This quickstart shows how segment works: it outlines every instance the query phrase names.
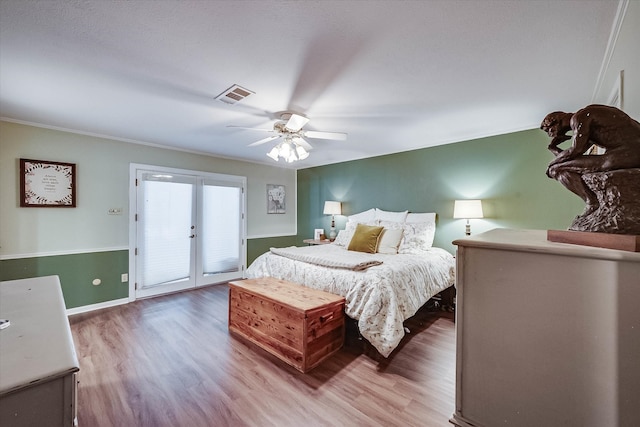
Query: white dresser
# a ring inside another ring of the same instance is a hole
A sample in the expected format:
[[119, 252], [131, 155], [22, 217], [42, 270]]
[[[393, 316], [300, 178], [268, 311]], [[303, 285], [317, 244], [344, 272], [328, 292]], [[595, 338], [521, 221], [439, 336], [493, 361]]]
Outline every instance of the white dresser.
[[10, 320], [10, 327], [0, 330], [0, 426], [20, 427], [25, 426], [76, 426], [76, 396], [77, 384], [76, 375], [79, 368], [58, 276], [50, 276], [37, 278], [0, 282], [0, 318]]
[[457, 292], [456, 325], [457, 339], [456, 408], [450, 422], [458, 426], [562, 426], [591, 427], [640, 426], [640, 253], [548, 242], [545, 231], [496, 229], [483, 234], [455, 241], [457, 247]]

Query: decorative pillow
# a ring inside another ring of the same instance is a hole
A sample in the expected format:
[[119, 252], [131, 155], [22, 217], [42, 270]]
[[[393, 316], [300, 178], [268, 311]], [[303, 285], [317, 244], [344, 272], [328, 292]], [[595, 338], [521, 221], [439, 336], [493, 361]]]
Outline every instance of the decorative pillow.
[[384, 227], [378, 226], [371, 226], [362, 224], [358, 224], [348, 247], [348, 250], [369, 253], [375, 253]]
[[351, 215], [347, 217], [348, 222], [359, 223], [364, 223], [373, 222], [375, 219], [375, 210], [376, 209], [372, 208], [371, 209], [355, 214]]
[[339, 246], [347, 247], [352, 238], [356, 228], [357, 223], [353, 222], [347, 222], [344, 230], [340, 230], [337, 235], [335, 239], [333, 243]]
[[350, 241], [353, 235], [353, 233], [355, 229], [355, 227], [353, 231], [349, 231], [347, 229], [341, 230], [338, 231], [336, 238], [333, 243], [339, 246], [346, 247]]
[[[343, 233], [338, 232], [338, 234], [334, 242], [336, 244], [339, 246], [347, 247], [349, 244], [355, 232], [357, 226], [361, 222], [347, 222], [343, 231]], [[381, 225], [376, 222], [372, 220], [366, 223], [361, 224], [368, 225], [374, 225], [376, 226]]]
[[405, 223], [403, 227], [404, 231], [404, 234], [397, 253], [404, 254], [419, 253], [429, 249], [432, 246], [435, 234], [435, 223], [427, 222], [425, 223]]
[[401, 222], [399, 223], [405, 222], [406, 216], [407, 218], [408, 211], [397, 212], [393, 212], [385, 211], [376, 208], [375, 213], [375, 219], [380, 221]]
[[377, 250], [378, 253], [391, 254], [397, 254], [401, 239], [402, 239], [403, 231], [401, 228], [394, 229], [384, 228], [384, 229], [381, 235]]

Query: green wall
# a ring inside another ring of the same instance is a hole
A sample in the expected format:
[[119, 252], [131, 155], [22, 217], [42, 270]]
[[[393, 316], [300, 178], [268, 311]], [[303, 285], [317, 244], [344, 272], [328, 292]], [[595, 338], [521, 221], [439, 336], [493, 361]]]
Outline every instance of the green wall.
[[267, 238], [252, 239], [248, 240], [247, 257], [247, 267], [260, 255], [270, 250], [271, 247], [281, 247], [296, 246], [302, 243], [298, 241], [297, 236], [294, 235], [290, 236], [286, 236]]
[[471, 220], [472, 234], [495, 228], [566, 229], [576, 215], [582, 211], [585, 203], [557, 182], [546, 177], [545, 170], [553, 155], [546, 149], [548, 138], [542, 131], [536, 129], [372, 158], [298, 170], [298, 239], [312, 237], [314, 228], [329, 228], [331, 219], [322, 215], [324, 200], [337, 200], [343, 203], [343, 216], [335, 217], [338, 230], [344, 228], [346, 216], [374, 207], [392, 211], [437, 212], [437, 230], [434, 244], [454, 252], [453, 240], [464, 237], [464, 220], [452, 219], [454, 199], [483, 199], [485, 219]]
[[[0, 260], [0, 281], [19, 279], [52, 275], [59, 275], [66, 306], [69, 309], [92, 304], [97, 304], [128, 297], [128, 282], [121, 282], [121, 273], [128, 273], [128, 250], [111, 251], [49, 256], [9, 259]], [[299, 244], [295, 236], [284, 236], [280, 237], [248, 239], [247, 260], [247, 266], [261, 254], [268, 251], [270, 247], [284, 247]], [[101, 284], [96, 286], [92, 283], [94, 279], [101, 279]]]
[[[121, 282], [121, 274], [128, 272], [128, 250], [112, 251], [15, 259], [0, 260], [0, 280], [10, 280], [53, 275], [59, 275], [66, 306], [68, 309], [90, 304], [94, 304], [128, 297], [128, 283]], [[101, 279], [101, 284], [97, 286], [93, 285], [94, 279]]]

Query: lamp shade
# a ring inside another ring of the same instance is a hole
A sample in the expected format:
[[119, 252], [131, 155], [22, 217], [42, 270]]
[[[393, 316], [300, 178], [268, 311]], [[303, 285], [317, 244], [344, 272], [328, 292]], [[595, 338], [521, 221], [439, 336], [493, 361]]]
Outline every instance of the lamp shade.
[[481, 200], [455, 200], [454, 205], [454, 211], [453, 218], [471, 219], [478, 218], [483, 218], [483, 213], [482, 204]]
[[341, 215], [341, 203], [337, 201], [325, 201], [324, 207], [323, 214], [328, 215]]

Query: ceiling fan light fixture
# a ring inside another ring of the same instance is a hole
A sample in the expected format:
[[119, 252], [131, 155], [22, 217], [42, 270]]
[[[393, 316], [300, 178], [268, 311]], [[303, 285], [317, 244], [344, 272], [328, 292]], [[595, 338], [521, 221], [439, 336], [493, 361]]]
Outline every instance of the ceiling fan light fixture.
[[292, 151], [293, 151], [289, 143], [285, 141], [286, 142], [281, 143], [280, 150], [280, 156], [286, 159], [288, 159]]
[[[291, 112], [282, 112], [280, 115], [280, 121], [276, 121], [273, 125], [273, 129], [268, 129], [246, 128], [256, 130], [276, 133], [277, 135], [266, 137], [248, 145], [251, 147], [266, 143], [274, 139], [285, 138], [268, 152], [267, 156], [278, 162], [281, 157], [285, 162], [290, 163], [308, 158], [310, 153], [308, 152], [314, 148], [306, 141], [305, 136], [312, 138], [346, 140], [347, 134], [339, 132], [309, 131], [301, 129], [310, 121], [307, 117]], [[240, 126], [230, 126], [228, 127], [245, 128]]]
[[299, 160], [301, 160], [306, 159], [309, 155], [309, 154], [305, 149], [305, 148], [299, 145], [297, 145], [295, 150]]
[[292, 163], [299, 160], [303, 160], [309, 157], [309, 153], [304, 147], [297, 143], [292, 138], [287, 138], [285, 141], [281, 142], [272, 148], [266, 155], [277, 162], [281, 158], [288, 163]]
[[280, 160], [279, 159], [279, 148], [278, 146], [274, 146], [266, 155], [276, 161]]

